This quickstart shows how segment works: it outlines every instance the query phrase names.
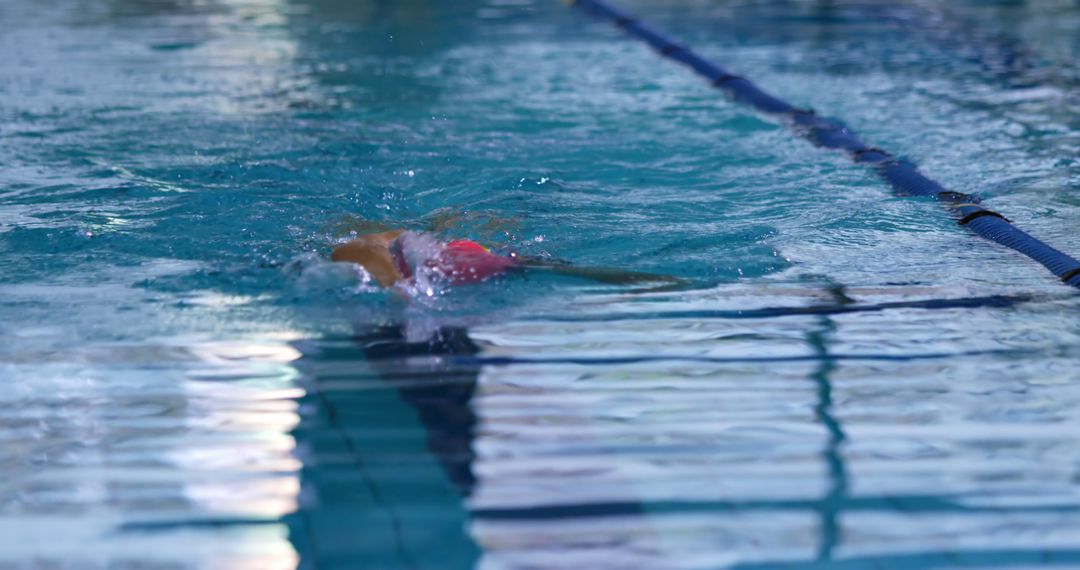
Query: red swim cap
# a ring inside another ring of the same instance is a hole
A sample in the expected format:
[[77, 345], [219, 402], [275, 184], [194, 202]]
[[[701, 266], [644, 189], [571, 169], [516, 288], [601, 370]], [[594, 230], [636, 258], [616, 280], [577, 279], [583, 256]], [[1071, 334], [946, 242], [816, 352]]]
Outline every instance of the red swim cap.
[[453, 240], [446, 245], [447, 249], [454, 249], [464, 251], [486, 252], [490, 252], [489, 249], [471, 240], [465, 239], [460, 239], [458, 240]]
[[516, 265], [514, 261], [506, 257], [492, 253], [485, 247], [470, 240], [455, 240], [448, 243], [435, 259], [434, 265], [447, 276], [452, 284], [475, 283], [483, 281], [491, 277], [505, 273], [507, 269]]

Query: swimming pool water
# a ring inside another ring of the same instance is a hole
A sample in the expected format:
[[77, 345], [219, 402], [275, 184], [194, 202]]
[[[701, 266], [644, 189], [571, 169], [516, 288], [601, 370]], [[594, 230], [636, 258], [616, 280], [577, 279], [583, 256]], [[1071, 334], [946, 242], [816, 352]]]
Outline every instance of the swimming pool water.
[[[1080, 565], [1079, 303], [1075, 293], [1028, 259], [973, 236], [930, 202], [893, 197], [873, 173], [794, 137], [784, 126], [732, 104], [684, 69], [559, 3], [535, 0], [385, 1], [308, 0], [6, 0], [0, 6], [0, 366], [0, 568], [749, 568], [784, 567], [892, 568]], [[1080, 254], [1080, 194], [1079, 7], [1075, 2], [627, 1], [619, 4], [787, 100], [844, 120], [869, 142], [909, 158], [952, 190], [977, 193], [1023, 228], [1068, 252]], [[643, 290], [534, 274], [404, 299], [375, 289], [357, 271], [323, 261], [333, 243], [388, 226], [427, 230], [581, 264], [672, 274], [693, 280], [685, 290]]]

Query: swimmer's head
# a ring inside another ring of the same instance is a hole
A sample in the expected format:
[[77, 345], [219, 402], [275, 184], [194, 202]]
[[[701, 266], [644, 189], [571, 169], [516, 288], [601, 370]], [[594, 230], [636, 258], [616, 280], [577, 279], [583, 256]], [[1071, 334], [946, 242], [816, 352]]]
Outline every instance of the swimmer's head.
[[507, 257], [493, 253], [487, 248], [473, 241], [464, 239], [449, 242], [436, 258], [434, 265], [449, 279], [452, 284], [473, 283], [480, 282], [504, 273], [516, 264], [513, 260]]
[[415, 279], [422, 274], [425, 278], [432, 276], [446, 280], [451, 284], [476, 283], [504, 273], [509, 269], [518, 265], [513, 259], [493, 253], [487, 248], [473, 241], [464, 239], [443, 243], [430, 234], [400, 230], [393, 232], [366, 235], [336, 248], [331, 257], [336, 261], [348, 261], [360, 264], [384, 286], [390, 286]]

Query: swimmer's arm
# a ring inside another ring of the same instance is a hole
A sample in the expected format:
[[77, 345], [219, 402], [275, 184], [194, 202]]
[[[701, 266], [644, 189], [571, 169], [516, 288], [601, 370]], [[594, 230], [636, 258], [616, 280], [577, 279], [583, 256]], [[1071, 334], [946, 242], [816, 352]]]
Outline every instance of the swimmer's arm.
[[531, 260], [523, 263], [522, 267], [532, 270], [544, 270], [563, 275], [587, 279], [607, 284], [620, 285], [654, 284], [663, 285], [679, 285], [688, 284], [687, 280], [672, 276], [640, 272], [627, 271], [615, 268], [599, 267], [584, 267], [559, 263], [548, 263]]
[[332, 261], [339, 262], [350, 262], [359, 264], [379, 282], [383, 287], [389, 287], [401, 280], [402, 276], [398, 270], [389, 249], [392, 241], [402, 234], [404, 230], [396, 230], [387, 232], [366, 235], [336, 247], [331, 254]]

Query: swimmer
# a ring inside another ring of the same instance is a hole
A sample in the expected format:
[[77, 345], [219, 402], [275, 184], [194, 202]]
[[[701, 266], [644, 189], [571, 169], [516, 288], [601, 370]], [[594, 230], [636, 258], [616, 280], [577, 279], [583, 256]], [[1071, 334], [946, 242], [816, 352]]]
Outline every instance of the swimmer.
[[444, 242], [429, 234], [398, 229], [363, 235], [334, 249], [330, 258], [335, 262], [349, 262], [359, 264], [383, 287], [391, 287], [412, 281], [417, 270], [428, 269], [444, 277], [450, 285], [478, 283], [500, 275], [528, 270], [545, 270], [564, 275], [589, 279], [605, 283], [624, 285], [628, 284], [651, 283], [670, 286], [684, 284], [684, 280], [674, 277], [604, 268], [587, 268], [536, 258], [531, 258], [515, 254], [501, 255], [474, 241], [461, 239]]

